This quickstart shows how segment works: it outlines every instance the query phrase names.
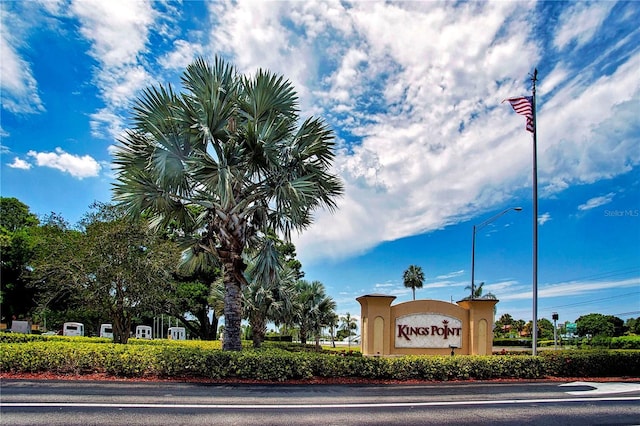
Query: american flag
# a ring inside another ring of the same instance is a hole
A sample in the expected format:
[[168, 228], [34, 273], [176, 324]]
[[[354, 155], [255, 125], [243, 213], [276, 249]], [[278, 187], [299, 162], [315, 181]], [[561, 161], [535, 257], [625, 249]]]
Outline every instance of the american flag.
[[509, 101], [515, 112], [526, 117], [526, 130], [533, 133], [534, 132], [533, 119], [533, 99], [530, 95], [525, 97], [520, 97], [505, 99]]

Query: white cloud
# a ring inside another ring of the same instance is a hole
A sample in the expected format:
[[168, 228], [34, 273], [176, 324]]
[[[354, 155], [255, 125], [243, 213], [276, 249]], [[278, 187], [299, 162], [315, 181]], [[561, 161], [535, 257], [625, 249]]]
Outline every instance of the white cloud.
[[538, 220], [538, 224], [541, 226], [548, 222], [548, 221], [552, 220], [551, 216], [549, 212], [546, 212], [541, 215], [539, 215]]
[[37, 83], [33, 75], [31, 64], [20, 56], [19, 50], [21, 41], [16, 35], [22, 32], [19, 27], [22, 23], [19, 17], [3, 6], [2, 11], [2, 25], [0, 25], [0, 67], [0, 101], [3, 109], [15, 113], [31, 113], [43, 111], [44, 107], [38, 93]]
[[[626, 279], [615, 281], [611, 281], [581, 282], [575, 281], [539, 287], [538, 294], [538, 298], [545, 298], [560, 297], [575, 296], [601, 290], [628, 287], [635, 287], [640, 286], [640, 277]], [[513, 300], [521, 300], [532, 299], [534, 293], [530, 290], [517, 293], [507, 294], [498, 298], [502, 301]]]
[[184, 40], [176, 40], [174, 43], [174, 50], [166, 54], [166, 55], [159, 59], [159, 64], [166, 69], [174, 69], [183, 70], [198, 56], [202, 55], [204, 51], [204, 47], [198, 43], [190, 43]]
[[437, 276], [436, 278], [439, 279], [447, 279], [456, 277], [462, 275], [464, 272], [464, 270], [459, 270], [446, 274]]
[[74, 177], [80, 179], [98, 176], [101, 169], [100, 164], [94, 159], [88, 155], [81, 156], [70, 154], [60, 148], [56, 148], [55, 152], [43, 152], [29, 151], [27, 155], [34, 158], [38, 166], [53, 168], [69, 174]]
[[578, 210], [583, 211], [592, 209], [610, 203], [613, 199], [616, 193], [608, 193], [607, 195], [591, 198], [585, 203], [578, 206]]
[[13, 163], [8, 164], [9, 167], [18, 169], [27, 170], [31, 169], [32, 165], [26, 161], [21, 159], [17, 157], [15, 157]]
[[574, 40], [578, 46], [582, 46], [592, 39], [616, 2], [576, 2], [561, 15], [559, 19], [561, 28], [555, 36], [554, 44], [561, 49]]
[[90, 54], [99, 64], [95, 77], [97, 86], [106, 104], [104, 108], [92, 115], [91, 127], [94, 137], [105, 136], [105, 133], [114, 138], [118, 137], [122, 129], [122, 118], [131, 101], [139, 90], [154, 82], [141, 59], [147, 51], [149, 33], [158, 16], [149, 1], [135, 1], [117, 0], [105, 2], [89, 2], [81, 0], [72, 1], [70, 10], [80, 21], [80, 32], [91, 44]]
[[[346, 190], [335, 213], [316, 212], [314, 225], [294, 240], [305, 263], [324, 257], [338, 258], [362, 253], [379, 243], [440, 228], [505, 204], [520, 190], [531, 187], [530, 135], [523, 131], [524, 120], [500, 101], [508, 97], [528, 93], [528, 83], [523, 80], [542, 56], [541, 46], [522, 24], [536, 19], [536, 3], [508, 2], [352, 2], [295, 2], [257, 3], [240, 1], [209, 3], [212, 27], [210, 45], [232, 57], [242, 73], [265, 67], [289, 77], [303, 99], [303, 111], [324, 116], [340, 133], [340, 147], [334, 167], [344, 180]], [[540, 75], [539, 92], [544, 96], [538, 111], [538, 146], [540, 194], [546, 198], [576, 183], [587, 183], [622, 173], [640, 162], [640, 153], [637, 149], [638, 119], [633, 117], [640, 91], [637, 70], [640, 66], [640, 54], [631, 55], [611, 69], [611, 73], [593, 81], [588, 72], [576, 73], [571, 63], [560, 60], [549, 75]], [[596, 37], [610, 6], [591, 3], [576, 6], [561, 20], [555, 40], [565, 46], [574, 41], [583, 45]], [[607, 60], [597, 56], [586, 68], [606, 66]], [[569, 27], [580, 24], [581, 33], [569, 33]], [[542, 215], [542, 223], [551, 217]]]

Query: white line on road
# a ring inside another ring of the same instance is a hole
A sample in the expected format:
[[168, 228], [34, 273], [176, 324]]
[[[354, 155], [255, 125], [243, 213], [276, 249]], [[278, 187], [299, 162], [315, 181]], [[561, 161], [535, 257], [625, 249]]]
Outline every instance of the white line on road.
[[590, 390], [572, 391], [568, 391], [565, 393], [572, 395], [600, 395], [620, 393], [633, 392], [640, 391], [640, 383], [627, 383], [613, 382], [609, 383], [589, 382], [581, 382], [580, 381], [558, 385], [564, 387], [569, 387], [586, 386], [594, 388]]
[[378, 408], [422, 407], [443, 406], [503, 405], [508, 404], [570, 403], [587, 402], [613, 402], [640, 401], [640, 396], [630, 396], [628, 397], [601, 397], [579, 398], [553, 398], [509, 400], [486, 400], [464, 401], [416, 402], [376, 403], [315, 404], [267, 404], [263, 405], [231, 404], [172, 404], [150, 403], [127, 403], [123, 404], [113, 403], [63, 403], [51, 402], [47, 403], [35, 402], [16, 402], [12, 403], [0, 402], [0, 408], [20, 407], [39, 408], [49, 408], [53, 407], [64, 408], [117, 408], [192, 409], [222, 409], [251, 410], [260, 409], [264, 410], [279, 409], [301, 409]]

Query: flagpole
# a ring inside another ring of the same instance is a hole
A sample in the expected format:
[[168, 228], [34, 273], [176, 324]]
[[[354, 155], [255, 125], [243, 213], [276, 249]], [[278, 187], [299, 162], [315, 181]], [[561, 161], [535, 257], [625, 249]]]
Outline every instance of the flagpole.
[[538, 271], [538, 194], [537, 171], [537, 136], [536, 113], [536, 95], [537, 67], [531, 77], [532, 85], [532, 113], [533, 135], [533, 225], [533, 281], [532, 285], [533, 301], [532, 348], [532, 355], [537, 355], [537, 323]]

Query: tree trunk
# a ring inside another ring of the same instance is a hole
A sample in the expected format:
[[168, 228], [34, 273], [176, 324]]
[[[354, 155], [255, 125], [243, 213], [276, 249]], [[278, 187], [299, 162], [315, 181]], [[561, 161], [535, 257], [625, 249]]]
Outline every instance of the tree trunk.
[[256, 348], [260, 348], [261, 344], [264, 340], [266, 333], [266, 321], [262, 318], [258, 318], [258, 315], [255, 316], [257, 317], [250, 320], [250, 324], [252, 329], [252, 333], [253, 347]]
[[124, 312], [116, 312], [112, 319], [113, 323], [112, 325], [113, 331], [113, 342], [121, 344], [127, 344], [130, 332], [131, 320]]
[[223, 343], [223, 350], [228, 351], [238, 351], [242, 350], [241, 339], [242, 299], [242, 286], [243, 280], [242, 276], [245, 266], [241, 259], [242, 255], [228, 252], [226, 258], [220, 258], [223, 262], [223, 279], [225, 288], [224, 303], [224, 311], [225, 325]]

